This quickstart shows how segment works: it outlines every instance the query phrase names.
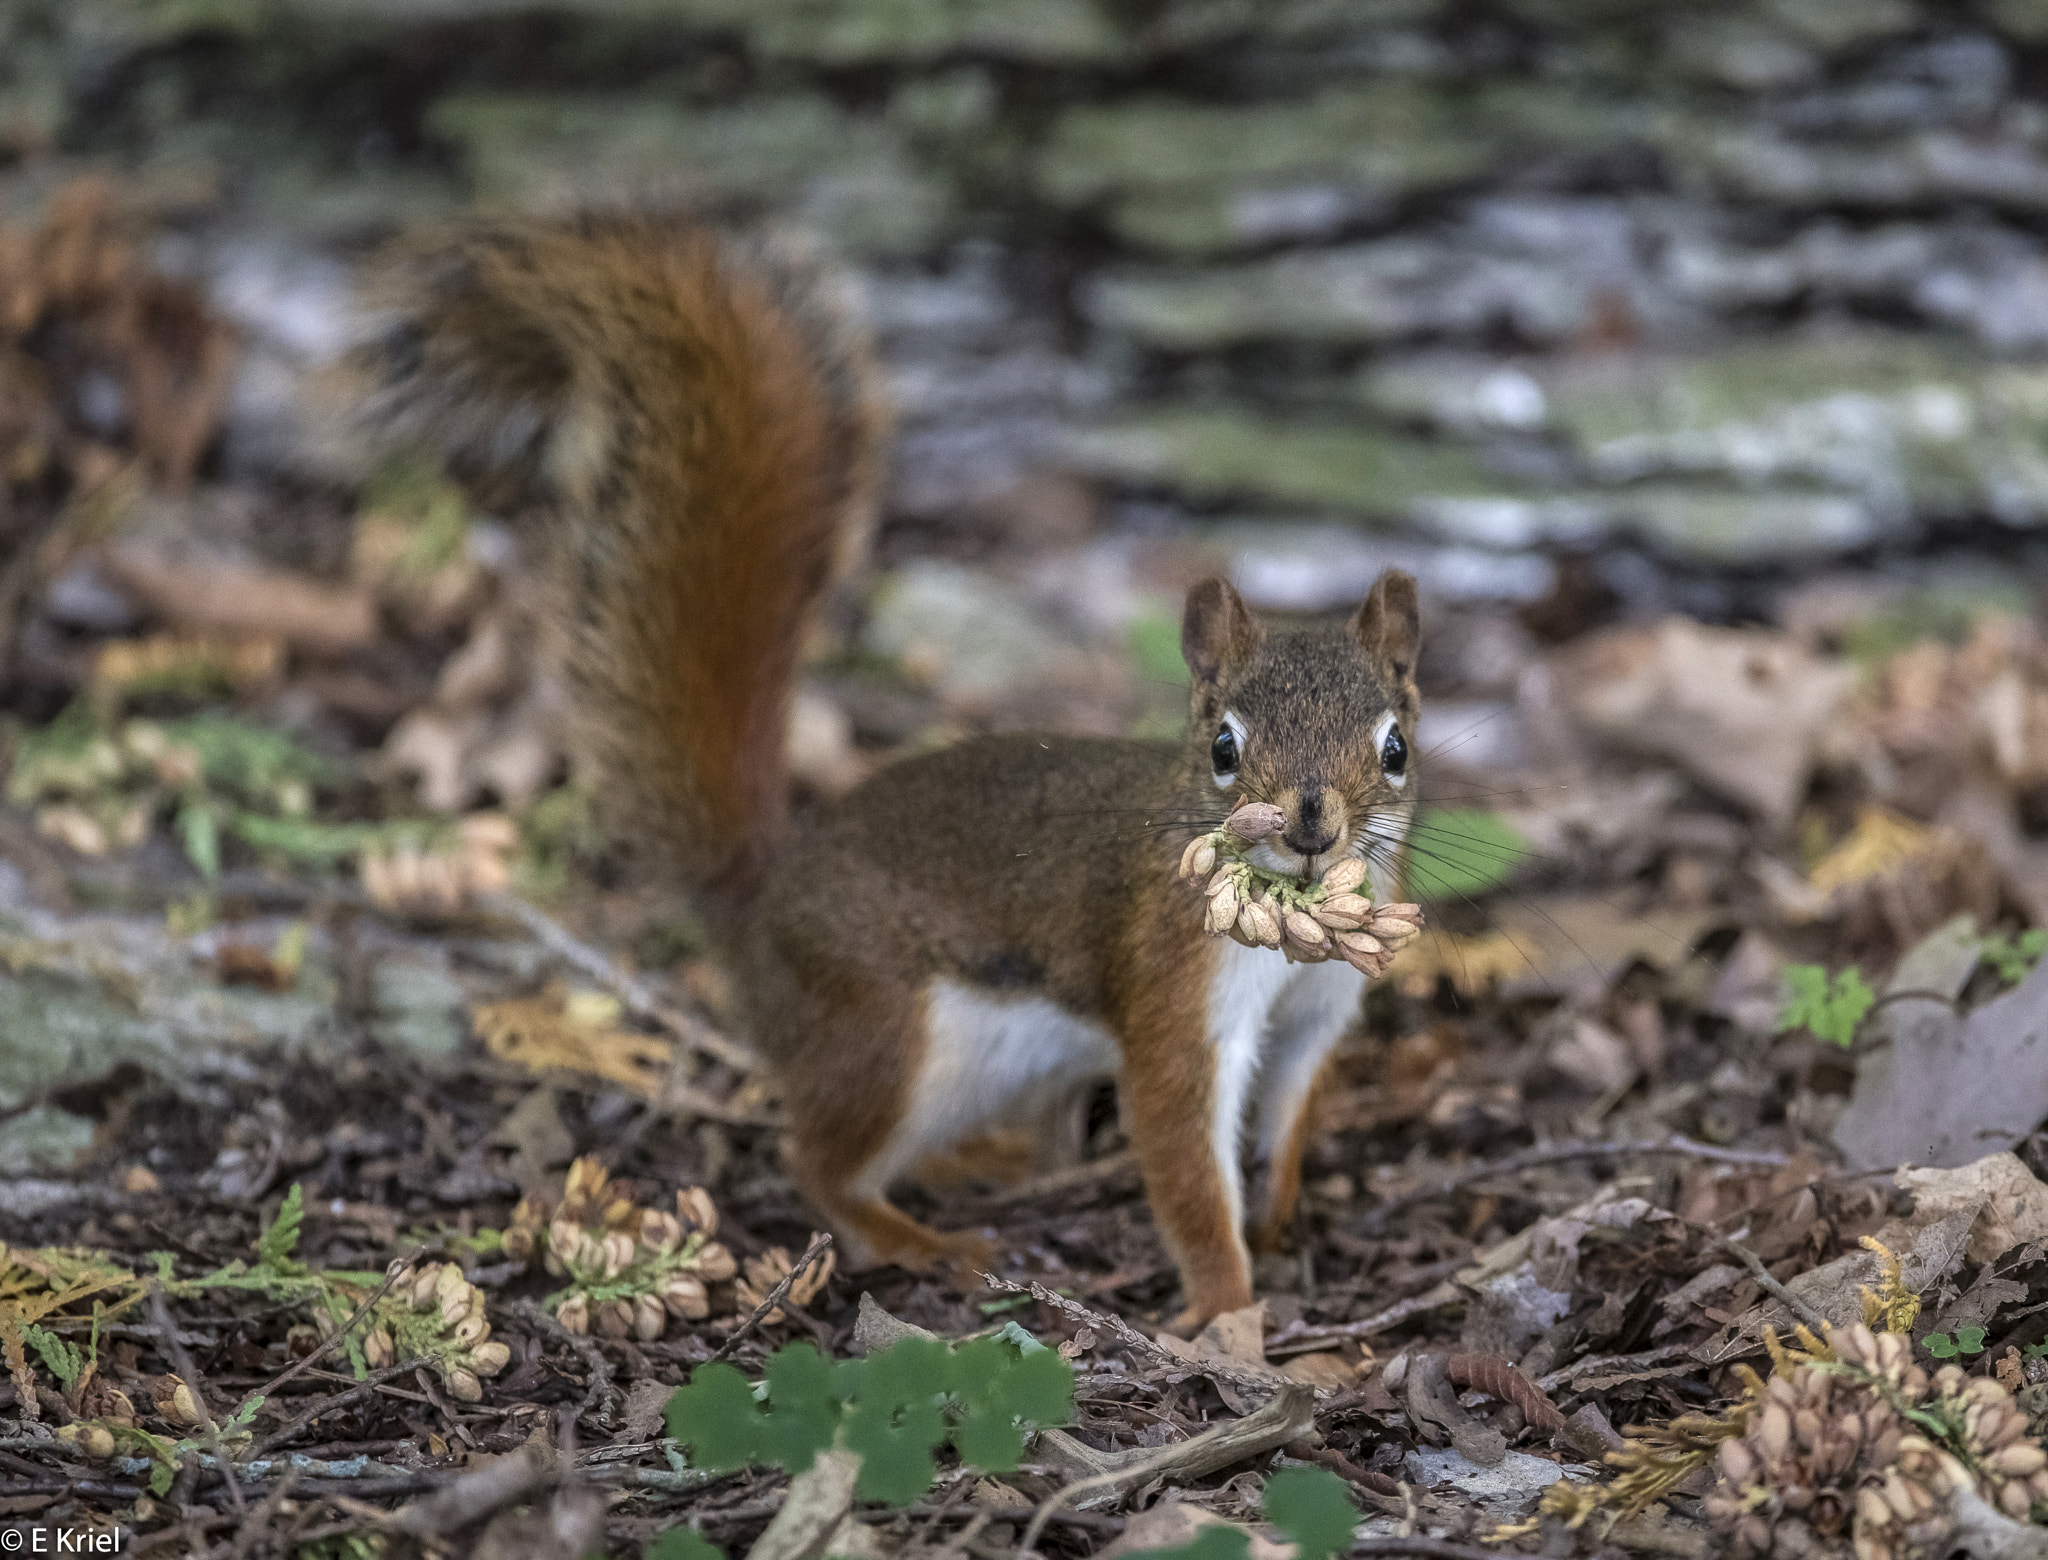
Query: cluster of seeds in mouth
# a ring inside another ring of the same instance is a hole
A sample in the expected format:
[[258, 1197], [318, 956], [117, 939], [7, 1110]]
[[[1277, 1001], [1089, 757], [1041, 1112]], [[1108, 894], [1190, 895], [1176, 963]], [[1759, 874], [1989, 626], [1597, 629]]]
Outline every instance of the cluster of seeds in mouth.
[[1347, 857], [1329, 868], [1316, 883], [1306, 884], [1254, 864], [1246, 854], [1253, 845], [1285, 827], [1281, 809], [1271, 803], [1241, 802], [1221, 827], [1190, 842], [1183, 853], [1178, 875], [1206, 896], [1205, 929], [1212, 936], [1228, 935], [1245, 946], [1279, 949], [1291, 960], [1315, 963], [1338, 957], [1373, 978], [1383, 974], [1397, 953], [1418, 935], [1424, 920], [1419, 905], [1404, 903], [1377, 906], [1357, 892], [1366, 878], [1365, 862]]

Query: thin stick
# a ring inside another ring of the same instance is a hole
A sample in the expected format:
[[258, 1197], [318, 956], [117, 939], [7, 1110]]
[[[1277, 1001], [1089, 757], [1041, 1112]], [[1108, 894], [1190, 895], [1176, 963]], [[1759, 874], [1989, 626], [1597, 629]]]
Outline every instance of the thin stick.
[[1793, 1315], [1818, 1334], [1832, 1324], [1818, 1310], [1795, 1294], [1769, 1272], [1760, 1256], [1749, 1248], [1727, 1237], [1715, 1237], [1718, 1243], [1742, 1261], [1762, 1288], [1790, 1310]]
[[1137, 1171], [1137, 1163], [1134, 1151], [1124, 1149], [1097, 1160], [1034, 1177], [1012, 1186], [997, 1189], [973, 1200], [977, 1207], [992, 1209], [1023, 1203], [1042, 1197], [1091, 1187]]
[[287, 1443], [299, 1431], [350, 1404], [374, 1395], [381, 1384], [397, 1376], [411, 1371], [425, 1364], [425, 1358], [421, 1357], [387, 1367], [373, 1374], [361, 1383], [343, 1392], [326, 1397], [253, 1447], [249, 1455], [252, 1461]]
[[383, 1282], [344, 1322], [340, 1327], [313, 1350], [274, 1378], [259, 1391], [247, 1395], [237, 1409], [238, 1417], [254, 1397], [268, 1397], [298, 1374], [312, 1367], [344, 1342], [353, 1328], [369, 1314], [376, 1303], [388, 1294], [399, 1279], [413, 1270], [427, 1249], [423, 1243], [406, 1257], [394, 1260], [387, 1268]]
[[[979, 1275], [991, 1287], [1010, 1293], [1029, 1293], [1040, 1302], [1085, 1325], [1108, 1332], [1127, 1347], [1166, 1368], [1229, 1381], [1248, 1391], [1269, 1395], [1288, 1380], [1277, 1372], [1263, 1373], [1241, 1370], [1216, 1362], [1188, 1359], [1171, 1352], [1111, 1314], [1097, 1312], [1034, 1281], [1025, 1286], [984, 1272]], [[1329, 1397], [1332, 1393], [1326, 1388], [1317, 1390], [1317, 1397]]]
[[498, 892], [479, 896], [480, 907], [518, 922], [527, 932], [559, 958], [618, 996], [630, 1012], [667, 1030], [686, 1043], [745, 1074], [759, 1071], [760, 1059], [752, 1051], [697, 1020], [662, 1003], [640, 980], [624, 971], [600, 951], [583, 942], [541, 910], [514, 894]]
[[818, 1234], [785, 1275], [747, 1317], [696, 1369], [727, 1358], [748, 1335], [785, 1300], [801, 1276], [833, 1246], [833, 1237], [829, 1234]]
[[590, 1376], [590, 1384], [575, 1416], [577, 1422], [596, 1405], [600, 1396], [606, 1400], [599, 1412], [599, 1423], [608, 1427], [612, 1418], [611, 1404], [616, 1397], [609, 1366], [597, 1344], [586, 1336], [572, 1332], [532, 1300], [520, 1300], [513, 1305], [514, 1312], [568, 1347], [582, 1359]]
[[170, 1358], [175, 1371], [194, 1399], [211, 1450], [238, 1514], [246, 1510], [244, 1499], [226, 1452], [197, 1368], [178, 1335], [169, 1313], [161, 1283], [152, 1278], [147, 1285], [148, 1302], [152, 1318], [160, 1334], [162, 1347]]
[[1569, 1142], [1534, 1146], [1459, 1174], [1435, 1186], [1406, 1193], [1368, 1212], [1360, 1222], [1360, 1234], [1377, 1235], [1396, 1215], [1417, 1204], [1445, 1197], [1483, 1180], [1541, 1166], [1587, 1158], [1653, 1155], [1671, 1155], [1746, 1166], [1781, 1167], [1790, 1161], [1787, 1155], [1775, 1152], [1730, 1150], [1674, 1135], [1666, 1139], [1628, 1142]]

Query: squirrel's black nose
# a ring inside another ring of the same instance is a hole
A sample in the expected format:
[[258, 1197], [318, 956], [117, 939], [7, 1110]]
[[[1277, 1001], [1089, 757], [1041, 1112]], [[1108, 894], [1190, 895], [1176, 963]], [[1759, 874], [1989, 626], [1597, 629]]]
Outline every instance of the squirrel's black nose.
[[1292, 849], [1305, 856], [1315, 856], [1327, 851], [1336, 843], [1336, 832], [1325, 822], [1322, 793], [1319, 787], [1305, 786], [1298, 796], [1295, 821], [1282, 835], [1284, 842]]

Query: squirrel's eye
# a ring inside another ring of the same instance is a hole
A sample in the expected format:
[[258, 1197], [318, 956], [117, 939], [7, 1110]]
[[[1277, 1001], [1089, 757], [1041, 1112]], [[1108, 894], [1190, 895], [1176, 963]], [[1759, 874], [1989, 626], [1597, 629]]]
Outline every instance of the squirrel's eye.
[[1389, 777], [1398, 777], [1404, 774], [1408, 759], [1408, 747], [1398, 727], [1390, 727], [1383, 741], [1381, 756], [1383, 773]]
[[1227, 726], [1219, 731], [1212, 744], [1211, 755], [1213, 770], [1219, 775], [1233, 775], [1239, 766], [1240, 754], [1236, 734]]

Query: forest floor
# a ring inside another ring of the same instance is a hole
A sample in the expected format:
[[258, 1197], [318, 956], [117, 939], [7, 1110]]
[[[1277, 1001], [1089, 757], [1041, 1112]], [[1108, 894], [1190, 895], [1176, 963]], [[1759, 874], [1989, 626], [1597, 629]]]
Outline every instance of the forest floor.
[[[1990, 1436], [1993, 1397], [2031, 1437], [2048, 1392], [2048, 1139], [2048, 977], [2036, 970], [2048, 905], [2048, 654], [2023, 598], [1967, 569], [1939, 588], [1863, 572], [1784, 592], [1769, 623], [1628, 622], [1569, 560], [1538, 603], [1436, 602], [1428, 626], [1423, 802], [1409, 884], [1431, 927], [1375, 989], [1324, 1090], [1291, 1244], [1257, 1263], [1258, 1305], [1185, 1342], [1160, 1335], [1178, 1292], [1107, 1092], [1084, 1100], [1079, 1160], [1032, 1176], [1017, 1144], [993, 1140], [931, 1172], [907, 1205], [943, 1228], [986, 1230], [998, 1254], [988, 1276], [847, 1270], [780, 1170], [776, 1089], [733, 1031], [725, 979], [688, 907], [634, 872], [566, 771], [514, 536], [424, 470], [389, 469], [354, 500], [193, 482], [219, 396], [204, 308], [114, 245], [86, 202], [44, 236], [24, 281], [43, 327], [7, 350], [37, 368], [0, 420], [14, 486], [0, 596], [6, 708], [0, 774], [0, 1521], [20, 1531], [122, 1532], [122, 1554], [621, 1555], [680, 1527], [732, 1554], [1121, 1553], [1189, 1542], [1199, 1520], [1276, 1521], [1263, 1481], [1299, 1464], [1341, 1479], [1367, 1553], [1795, 1551], [1789, 1528], [1892, 1542], [1858, 1490], [1944, 1487], [1859, 1418], [1850, 1451], [1771, 1443], [1770, 1390], [1811, 1407], [1821, 1323], [1907, 1334], [1917, 1366], [1883, 1379], [1989, 1504], [2026, 1515], [2031, 1461]], [[1178, 535], [1081, 536], [936, 559], [884, 539], [884, 582], [836, 615], [809, 672], [792, 746], [807, 806], [906, 754], [983, 729], [1175, 730], [1172, 599], [1217, 553]], [[764, 1533], [807, 1475], [678, 1447], [663, 1411], [714, 1355], [753, 1379], [801, 1342], [838, 1361], [898, 1343], [913, 1330], [1052, 1347], [1073, 1370], [1071, 1419], [996, 1473], [942, 1454], [933, 1484], [891, 1504], [851, 1489], [809, 1540]], [[108, 364], [161, 398], [114, 444], [63, 426], [50, 383]], [[1152, 608], [1105, 632], [1081, 599], [1109, 560]], [[1039, 1504], [1091, 1472], [1100, 1478], [1028, 1531]]]

